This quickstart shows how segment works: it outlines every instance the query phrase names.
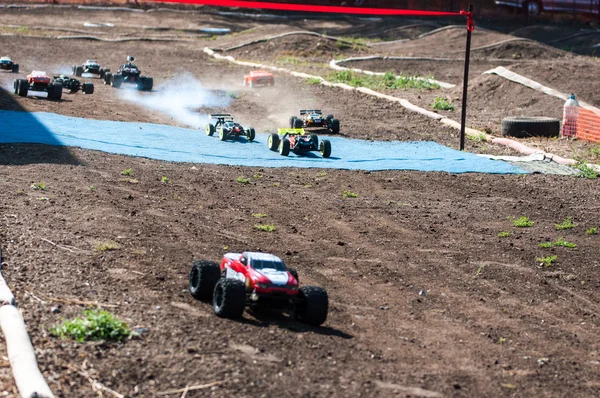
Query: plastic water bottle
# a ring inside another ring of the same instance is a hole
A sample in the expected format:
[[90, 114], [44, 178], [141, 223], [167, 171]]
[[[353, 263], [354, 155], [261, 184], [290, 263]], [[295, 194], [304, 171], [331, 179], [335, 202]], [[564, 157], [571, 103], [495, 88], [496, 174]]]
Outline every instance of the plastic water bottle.
[[577, 133], [577, 128], [578, 114], [579, 104], [576, 99], [574, 94], [571, 94], [568, 100], [565, 102], [563, 110], [563, 116], [562, 137], [575, 137]]

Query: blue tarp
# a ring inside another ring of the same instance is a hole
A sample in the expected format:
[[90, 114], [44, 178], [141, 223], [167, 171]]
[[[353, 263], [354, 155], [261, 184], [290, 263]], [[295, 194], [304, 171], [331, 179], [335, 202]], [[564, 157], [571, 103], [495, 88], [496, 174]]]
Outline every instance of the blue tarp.
[[371, 141], [321, 136], [320, 139], [330, 139], [332, 146], [332, 156], [326, 160], [317, 152], [301, 155], [290, 153], [289, 157], [283, 157], [279, 153], [268, 150], [266, 143], [268, 134], [257, 134], [255, 142], [248, 142], [243, 138], [233, 141], [220, 142], [217, 136], [206, 136], [204, 130], [189, 129], [157, 124], [84, 119], [43, 112], [33, 113], [10, 111], [0, 111], [0, 143], [37, 143], [78, 147], [106, 152], [168, 161], [266, 167], [292, 167], [350, 169], [375, 171], [380, 170], [404, 170], [437, 171], [456, 173], [472, 172], [491, 173], [527, 173], [523, 170], [506, 162], [487, 159], [470, 153], [457, 151], [433, 142], [393, 142]]

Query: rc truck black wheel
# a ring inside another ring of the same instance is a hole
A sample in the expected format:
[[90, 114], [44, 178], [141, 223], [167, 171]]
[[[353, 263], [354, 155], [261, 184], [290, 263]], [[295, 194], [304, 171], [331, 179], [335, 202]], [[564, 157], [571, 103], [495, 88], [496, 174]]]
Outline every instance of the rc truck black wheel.
[[329, 158], [331, 154], [331, 144], [329, 140], [323, 140], [320, 145], [320, 149], [319, 147], [320, 152], [324, 158]]
[[279, 142], [279, 153], [283, 156], [288, 156], [290, 151], [290, 141], [286, 138], [285, 138]]
[[111, 82], [110, 80], [111, 86], [113, 86], [115, 88], [119, 88], [121, 85], [122, 81], [122, 77], [119, 75], [111, 75]]
[[213, 124], [209, 123], [206, 125], [205, 132], [206, 130], [206, 135], [210, 136], [214, 136], [213, 135], [215, 131], [215, 126]]
[[26, 97], [28, 93], [29, 85], [28, 81], [25, 79], [19, 79], [15, 80], [15, 94], [20, 95], [18, 96]]
[[319, 148], [319, 139], [317, 134], [311, 134], [311, 139], [313, 142], [314, 147], [317, 149]]
[[296, 300], [296, 305], [295, 312], [296, 318], [305, 323], [312, 325], [318, 326], [322, 324], [326, 321], [328, 310], [328, 296], [326, 290], [320, 287], [308, 286], [302, 286], [299, 290]]
[[295, 121], [297, 118], [296, 116], [292, 116], [291, 115], [289, 124], [290, 128], [294, 128], [295, 122]]
[[269, 136], [267, 141], [268, 147], [270, 150], [275, 151], [278, 149], [280, 141], [279, 135], [276, 133], [271, 133]]
[[19, 71], [19, 65], [17, 64], [13, 64], [12, 67], [12, 73], [18, 73]]
[[560, 131], [560, 120], [546, 117], [508, 117], [503, 119], [501, 123], [502, 133], [505, 136], [510, 136], [518, 138], [535, 137], [555, 137], [559, 135]]
[[81, 66], [77, 66], [75, 70], [75, 76], [81, 77], [83, 73], [83, 67]]
[[334, 118], [332, 114], [328, 114], [326, 117], [326, 119], [328, 123], [329, 124], [333, 118]]
[[48, 86], [48, 95], [47, 99], [56, 101], [61, 100], [63, 87], [61, 83], [50, 83]]
[[228, 138], [228, 134], [227, 133], [221, 125], [221, 128], [219, 130], [219, 139], [220, 141], [224, 141]]
[[331, 126], [330, 128], [332, 133], [337, 134], [339, 133], [340, 129], [340, 123], [338, 119], [331, 119]]
[[292, 267], [288, 268], [288, 270], [293, 277], [299, 282], [299, 278], [297, 270], [294, 268], [290, 268]]
[[236, 318], [242, 316], [245, 307], [246, 295], [245, 286], [243, 282], [237, 279], [227, 278], [220, 278], [215, 286], [213, 296], [213, 310], [217, 316], [227, 318]]
[[153, 87], [153, 78], [151, 77], [147, 77], [146, 80], [145, 89], [143, 90], [148, 91], [152, 91]]
[[249, 127], [248, 129], [248, 133], [247, 137], [249, 141], [253, 141], [255, 138], [256, 132], [255, 134], [255, 129], [253, 127]]
[[193, 262], [189, 277], [189, 291], [194, 298], [205, 301], [211, 300], [215, 285], [220, 278], [220, 268], [218, 263], [211, 261], [201, 260], [197, 260]]
[[103, 81], [105, 85], [107, 85], [111, 83], [112, 79], [112, 74], [109, 72], [105, 72]]
[[302, 119], [297, 119], [299, 118], [295, 119], [293, 128], [302, 128], [304, 124]]
[[94, 92], [94, 87], [93, 83], [86, 82], [88, 83], [82, 83], [82, 92], [85, 94], [93, 94]]

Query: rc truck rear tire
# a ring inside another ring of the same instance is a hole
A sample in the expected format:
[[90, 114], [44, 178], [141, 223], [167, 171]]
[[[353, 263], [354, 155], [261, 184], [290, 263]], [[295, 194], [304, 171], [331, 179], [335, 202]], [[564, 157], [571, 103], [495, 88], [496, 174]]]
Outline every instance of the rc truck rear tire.
[[253, 127], [249, 127], [248, 129], [248, 133], [247, 137], [249, 141], [253, 141], [255, 138], [256, 132], [255, 134], [255, 129]]
[[296, 301], [296, 305], [295, 312], [296, 318], [305, 323], [316, 326], [323, 324], [326, 320], [328, 311], [328, 296], [326, 290], [320, 287], [310, 286], [302, 286], [299, 290]]
[[83, 94], [93, 94], [94, 92], [94, 87], [93, 83], [83, 83], [82, 86], [82, 90]]
[[271, 151], [275, 151], [278, 149], [280, 141], [279, 135], [276, 133], [271, 133], [268, 138], [267, 145], [268, 143], [268, 147]]
[[18, 73], [19, 71], [19, 65], [17, 64], [13, 64], [12, 67], [12, 73]]
[[301, 119], [296, 118], [294, 122], [294, 124], [293, 128], [302, 128], [304, 124], [303, 120]]
[[206, 135], [210, 136], [214, 136], [213, 135], [215, 131], [215, 126], [213, 124], [209, 123], [206, 125], [205, 132], [206, 130]]
[[19, 96], [26, 97], [28, 93], [29, 85], [28, 81], [25, 79], [17, 79], [16, 82], [15, 93], [19, 95]]
[[291, 115], [289, 124], [290, 128], [294, 128], [295, 122], [295, 121], [297, 118], [296, 116], [292, 116]]
[[324, 140], [321, 142], [320, 149], [320, 153], [322, 154], [323, 158], [329, 158], [331, 154], [331, 144], [329, 140]]
[[75, 69], [75, 76], [80, 77], [82, 76], [83, 72], [83, 67], [81, 66], [77, 66]]
[[112, 79], [112, 73], [108, 72], [105, 72], [103, 81], [105, 85], [107, 85], [111, 83]]
[[280, 142], [279, 147], [279, 151], [280, 155], [284, 156], [288, 156], [290, 151], [290, 141], [286, 138], [285, 138]]
[[246, 292], [244, 283], [238, 279], [226, 278], [220, 278], [215, 286], [213, 296], [213, 310], [217, 316], [227, 318], [237, 318], [242, 316], [246, 302]]
[[201, 260], [194, 261], [190, 272], [189, 281], [189, 290], [192, 296], [198, 300], [207, 301], [211, 300], [215, 286], [220, 277], [220, 268], [218, 263], [211, 261]]
[[557, 137], [560, 132], [560, 120], [546, 117], [508, 117], [501, 120], [502, 136], [509, 136], [518, 138], [537, 137]]
[[314, 144], [317, 149], [319, 148], [319, 139], [317, 134], [311, 134], [311, 140], [312, 140]]
[[122, 77], [119, 75], [111, 75], [111, 81], [110, 79], [111, 86], [115, 88], [119, 88], [121, 85], [122, 81]]
[[337, 134], [339, 133], [340, 129], [340, 123], [338, 119], [331, 119], [331, 126], [330, 128], [332, 133]]
[[61, 100], [63, 87], [61, 83], [50, 83], [48, 86], [48, 95], [47, 99], [56, 101]]

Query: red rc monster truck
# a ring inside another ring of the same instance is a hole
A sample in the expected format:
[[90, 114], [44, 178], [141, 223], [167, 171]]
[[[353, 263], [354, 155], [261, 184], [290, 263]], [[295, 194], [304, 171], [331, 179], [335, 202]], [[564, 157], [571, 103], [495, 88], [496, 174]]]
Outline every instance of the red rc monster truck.
[[340, 123], [338, 119], [336, 119], [330, 114], [324, 118], [321, 110], [315, 110], [300, 110], [300, 118], [293, 116], [290, 117], [290, 128], [313, 128], [326, 129], [331, 133], [338, 134], [340, 129]]
[[327, 317], [328, 309], [328, 296], [326, 290], [320, 287], [310, 286], [300, 286], [296, 269], [288, 268], [280, 258], [271, 254], [256, 252], [244, 252], [242, 253], [226, 253], [220, 264], [211, 261], [199, 260], [193, 262], [189, 280], [189, 289], [192, 296], [199, 300], [208, 301], [212, 299], [213, 309], [217, 316], [228, 318], [235, 318], [241, 316], [246, 306], [262, 306], [280, 309], [291, 308], [294, 312], [296, 318], [305, 323], [318, 326], [324, 323]]
[[40, 92], [47, 92], [47, 100], [61, 100], [63, 87], [61, 83], [52, 81], [50, 77], [44, 71], [34, 71], [24, 79], [16, 79], [14, 82], [14, 93], [25, 98], [27, 96], [29, 91]]
[[320, 143], [317, 134], [308, 134], [301, 128], [280, 128], [277, 133], [270, 134], [267, 140], [267, 144], [270, 150], [274, 151], [279, 150], [279, 153], [283, 156], [288, 156], [290, 151], [291, 151], [297, 154], [315, 151], [319, 151], [324, 158], [329, 158], [331, 154], [331, 144], [329, 140], [322, 140]]
[[274, 86], [274, 75], [266, 70], [255, 70], [257, 71], [252, 71], [247, 75], [244, 76], [244, 86], [248, 86], [252, 88], [258, 85], [267, 85]]

